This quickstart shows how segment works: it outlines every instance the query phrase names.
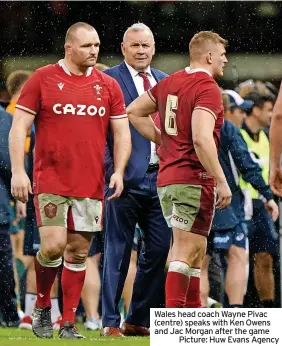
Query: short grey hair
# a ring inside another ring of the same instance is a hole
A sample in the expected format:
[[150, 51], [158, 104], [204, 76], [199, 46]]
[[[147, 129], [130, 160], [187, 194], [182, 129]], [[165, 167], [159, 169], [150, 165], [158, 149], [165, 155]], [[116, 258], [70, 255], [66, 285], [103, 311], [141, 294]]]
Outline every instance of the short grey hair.
[[126, 37], [128, 33], [132, 31], [135, 32], [144, 31], [148, 31], [152, 36], [154, 42], [154, 36], [151, 30], [148, 26], [143, 23], [137, 22], [139, 23], [135, 23], [129, 27], [128, 28], [125, 32], [123, 38], [123, 42], [125, 42]]

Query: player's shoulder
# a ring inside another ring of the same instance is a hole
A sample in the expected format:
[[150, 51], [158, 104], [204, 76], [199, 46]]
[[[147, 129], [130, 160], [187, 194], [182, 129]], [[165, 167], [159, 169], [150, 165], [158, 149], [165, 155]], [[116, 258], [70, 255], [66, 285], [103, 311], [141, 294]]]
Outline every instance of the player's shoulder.
[[[199, 70], [193, 73], [191, 73], [199, 82], [204, 83], [214, 84], [217, 85], [216, 81], [215, 80], [208, 72]], [[189, 74], [189, 70], [187, 73]]]
[[92, 76], [95, 80], [100, 82], [100, 83], [109, 87], [109, 88], [113, 88], [114, 87], [118, 84], [114, 78], [102, 71], [100, 71], [94, 68], [92, 72]]
[[195, 88], [196, 86], [199, 91], [207, 90], [207, 89], [221, 95], [221, 90], [214, 78], [208, 74], [204, 72], [199, 72], [198, 74], [197, 72], [195, 77], [197, 82], [196, 81]]
[[49, 75], [47, 74], [55, 73], [56, 69], [56, 64], [50, 64], [43, 66], [35, 70], [36, 73], [38, 73], [43, 76], [44, 75]]
[[185, 78], [187, 74], [185, 73], [185, 69], [180, 69], [182, 70], [179, 70], [173, 73], [169, 76], [172, 79], [176, 79], [177, 77], [177, 79], [181, 78]]
[[185, 70], [182, 70], [175, 72], [170, 75], [165, 75], [161, 81], [157, 84], [164, 85], [170, 85], [174, 83], [178, 84], [180, 79], [181, 80], [184, 77], [183, 72]]

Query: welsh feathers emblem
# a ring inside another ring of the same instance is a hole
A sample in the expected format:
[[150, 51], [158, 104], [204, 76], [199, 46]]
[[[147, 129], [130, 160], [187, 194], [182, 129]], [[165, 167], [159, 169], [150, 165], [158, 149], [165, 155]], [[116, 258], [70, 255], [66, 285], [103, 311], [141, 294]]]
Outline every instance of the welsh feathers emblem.
[[50, 218], [50, 219], [54, 218], [57, 214], [57, 205], [56, 205], [53, 203], [49, 202], [45, 207], [44, 205], [44, 210], [46, 217]]
[[101, 95], [102, 87], [98, 84], [97, 84], [92, 87], [96, 90], [96, 94], [98, 95]]

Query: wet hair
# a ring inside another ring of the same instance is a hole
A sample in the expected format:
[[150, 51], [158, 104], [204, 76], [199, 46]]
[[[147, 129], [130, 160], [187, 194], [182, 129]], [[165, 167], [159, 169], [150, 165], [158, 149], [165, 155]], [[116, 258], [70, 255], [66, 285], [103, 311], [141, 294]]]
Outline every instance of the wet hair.
[[225, 47], [227, 47], [228, 43], [228, 41], [224, 39], [216, 33], [211, 31], [202, 31], [197, 33], [196, 33], [191, 40], [189, 44], [189, 49], [190, 61], [194, 61], [198, 59], [203, 54], [206, 42], [210, 42], [216, 44], [221, 44]]

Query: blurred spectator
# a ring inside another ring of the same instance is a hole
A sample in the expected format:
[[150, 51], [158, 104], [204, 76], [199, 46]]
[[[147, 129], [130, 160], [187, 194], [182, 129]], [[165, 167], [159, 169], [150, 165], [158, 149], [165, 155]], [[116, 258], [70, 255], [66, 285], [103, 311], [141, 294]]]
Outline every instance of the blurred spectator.
[[6, 108], [9, 104], [10, 96], [7, 90], [6, 89], [4, 90], [0, 90], [0, 104], [5, 110]]
[[99, 268], [101, 256], [101, 254], [103, 247], [103, 234], [98, 232], [93, 235], [91, 246], [88, 254], [87, 263], [86, 274], [81, 296], [86, 316], [85, 329], [92, 330], [100, 330], [102, 326], [102, 322], [98, 310], [100, 294], [101, 284]]
[[[10, 200], [10, 227], [9, 229], [11, 237], [14, 259], [14, 263], [16, 270], [15, 272], [16, 288], [17, 295], [19, 300], [20, 291], [19, 286], [20, 279], [24, 272], [24, 267], [29, 265], [25, 260], [23, 253], [24, 241], [25, 215], [20, 215], [17, 213], [16, 206], [14, 200]], [[15, 111], [15, 107], [18, 99], [20, 95], [22, 89], [25, 83], [33, 72], [25, 70], [16, 70], [9, 75], [6, 82], [6, 87], [11, 98], [9, 104], [5, 110], [14, 116]], [[25, 149], [26, 156], [30, 150], [31, 134], [31, 130], [29, 130], [26, 140]], [[20, 305], [18, 302], [18, 307], [20, 310]]]
[[13, 115], [14, 115], [15, 111], [15, 107], [18, 99], [20, 95], [22, 89], [25, 83], [31, 75], [32, 73], [31, 71], [23, 70], [16, 70], [11, 73], [8, 77], [6, 82], [6, 86], [9, 94], [11, 98], [9, 104], [6, 109], [6, 111]]
[[238, 127], [241, 127], [244, 120], [246, 116], [246, 111], [252, 108], [253, 102], [249, 100], [244, 100], [239, 94], [232, 90], [224, 90], [222, 94], [223, 94], [223, 100], [225, 115], [225, 119], [230, 120], [230, 123], [231, 122]]
[[9, 206], [9, 202], [11, 199], [10, 191], [11, 169], [8, 146], [8, 140], [10, 128], [11, 128], [12, 120], [11, 116], [0, 106], [0, 278], [1, 276], [0, 285], [0, 309], [3, 314], [3, 324], [7, 326], [14, 326], [18, 325], [19, 321], [17, 310], [14, 275], [13, 264], [13, 255], [9, 232], [10, 215]]
[[250, 79], [241, 83], [236, 87], [236, 91], [240, 94], [241, 97], [245, 98], [249, 93], [254, 92], [255, 92], [263, 96], [269, 96], [273, 98], [277, 96], [278, 91], [277, 89], [272, 83], [268, 82], [262, 83], [264, 82], [258, 81], [254, 82], [254, 80]]
[[[221, 137], [219, 149], [219, 160], [233, 195], [231, 205], [222, 210], [216, 210], [212, 226], [212, 231], [209, 240], [209, 250], [208, 254], [211, 255], [211, 249], [213, 249], [221, 254], [222, 259], [226, 253], [228, 259], [225, 285], [225, 289], [229, 301], [230, 307], [242, 307], [245, 292], [246, 282], [246, 272], [247, 258], [246, 254], [247, 242], [247, 229], [244, 220], [244, 196], [238, 185], [238, 177], [241, 173], [245, 180], [252, 184], [265, 198], [270, 204], [273, 197], [269, 187], [262, 178], [260, 166], [252, 160], [245, 142], [239, 130], [230, 121], [225, 121], [221, 129]], [[224, 102], [225, 114], [226, 116], [230, 114], [232, 108], [240, 109], [243, 117], [246, 115], [246, 110], [252, 108], [253, 104], [252, 100], [243, 100], [234, 90], [225, 90], [222, 95], [226, 97]], [[203, 286], [204, 292], [208, 291]], [[227, 302], [224, 307], [229, 307]], [[205, 274], [204, 279], [208, 279]], [[207, 266], [207, 258], [205, 263]]]
[[[275, 202], [269, 203], [265, 206], [265, 200], [261, 195], [242, 179], [240, 179], [240, 186], [252, 199], [253, 216], [248, 223], [250, 246], [250, 256], [253, 256], [254, 262], [254, 278], [255, 284], [259, 297], [265, 308], [274, 307], [275, 291], [273, 268], [273, 256], [277, 256], [279, 252], [279, 240], [274, 224], [278, 216], [278, 208]], [[270, 124], [272, 114], [274, 99], [270, 96], [262, 95], [255, 91], [245, 95], [245, 98], [254, 102], [254, 104], [243, 124], [241, 130], [242, 135], [246, 143], [254, 161], [258, 163], [262, 170], [262, 175], [267, 185], [268, 184], [269, 174], [269, 160], [270, 156], [269, 147], [269, 141], [263, 129]]]

